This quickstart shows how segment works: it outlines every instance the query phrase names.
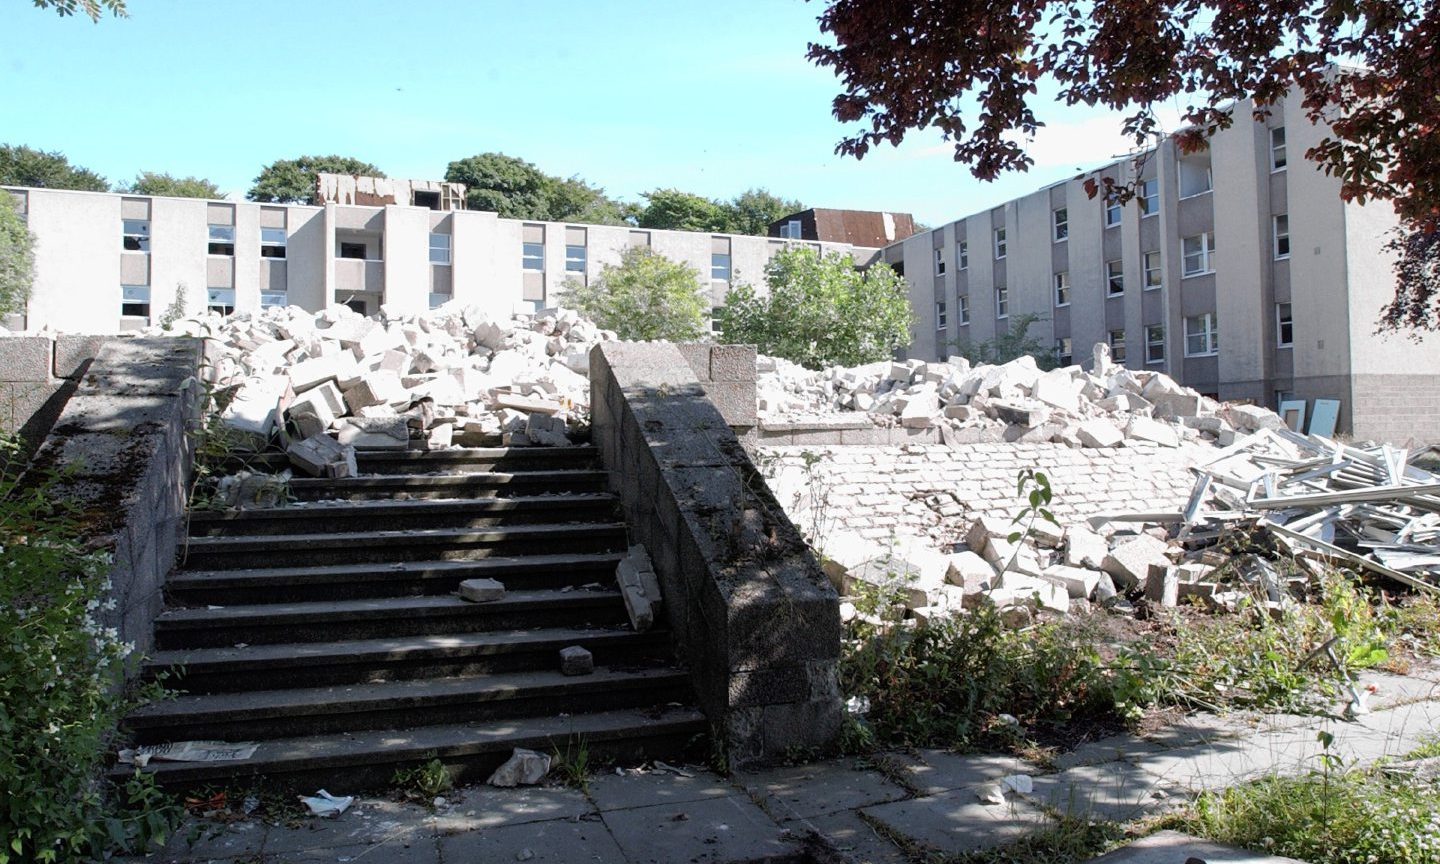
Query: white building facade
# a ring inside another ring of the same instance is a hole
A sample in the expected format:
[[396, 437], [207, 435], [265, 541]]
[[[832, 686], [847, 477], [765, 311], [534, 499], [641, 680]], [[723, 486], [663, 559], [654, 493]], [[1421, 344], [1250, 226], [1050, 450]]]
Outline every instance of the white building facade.
[[1207, 151], [1185, 155], [1167, 138], [1142, 162], [1138, 199], [1120, 208], [1086, 195], [1086, 179], [1135, 177], [1130, 158], [891, 245], [881, 257], [904, 270], [918, 320], [909, 357], [943, 358], [965, 343], [980, 344], [1006, 332], [1018, 315], [1036, 315], [1029, 335], [1053, 349], [1060, 362], [1090, 364], [1094, 344], [1109, 343], [1114, 359], [1132, 368], [1161, 370], [1203, 393], [1276, 407], [1282, 401], [1340, 400], [1339, 430], [1385, 440], [1440, 440], [1440, 340], [1376, 334], [1379, 313], [1394, 293], [1393, 262], [1383, 248], [1396, 219], [1387, 202], [1362, 206], [1341, 201], [1339, 181], [1322, 173], [1302, 155], [1326, 134], [1308, 120], [1294, 95], [1262, 122], [1252, 121], [1248, 106], [1236, 110], [1236, 123], [1213, 137]]

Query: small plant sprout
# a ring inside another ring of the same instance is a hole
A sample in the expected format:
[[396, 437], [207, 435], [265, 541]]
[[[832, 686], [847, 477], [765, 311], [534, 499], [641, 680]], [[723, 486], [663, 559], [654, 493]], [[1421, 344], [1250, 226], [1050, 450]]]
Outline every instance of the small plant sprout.
[[1012, 517], [1011, 524], [1018, 525], [1023, 522], [1023, 528], [1010, 532], [1007, 540], [1016, 547], [999, 575], [1008, 572], [1018, 557], [1023, 541], [1032, 534], [1037, 519], [1043, 519], [1059, 528], [1058, 522], [1050, 509], [1053, 493], [1047, 475], [1032, 468], [1025, 468], [1017, 475], [1017, 494], [1027, 503]]

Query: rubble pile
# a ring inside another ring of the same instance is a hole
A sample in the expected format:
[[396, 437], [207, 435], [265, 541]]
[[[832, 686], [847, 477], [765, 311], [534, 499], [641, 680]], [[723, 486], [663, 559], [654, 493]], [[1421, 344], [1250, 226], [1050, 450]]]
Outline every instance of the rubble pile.
[[1134, 439], [1171, 447], [1190, 439], [1229, 445], [1242, 433], [1283, 426], [1279, 416], [1263, 407], [1216, 402], [1158, 372], [1128, 369], [1110, 362], [1108, 346], [1098, 344], [1091, 372], [1074, 365], [1043, 372], [1029, 355], [1000, 365], [971, 366], [964, 358], [952, 357], [945, 362], [880, 362], [852, 368], [835, 367], [818, 373], [777, 358], [760, 357], [758, 381], [758, 412], [763, 420], [806, 419], [839, 412], [863, 412], [878, 424], [920, 429], [935, 428], [959, 441], [1004, 440], [1030, 443], [1053, 442], [1078, 447], [1110, 448]]
[[178, 322], [178, 331], [208, 337], [207, 359], [211, 384], [230, 397], [221, 416], [226, 426], [265, 438], [278, 433], [294, 468], [312, 476], [353, 476], [354, 450], [486, 446], [565, 445], [588, 424], [588, 352], [599, 341], [616, 338], [570, 310], [550, 309], [501, 321], [479, 308], [449, 304], [424, 315], [364, 317], [341, 305], [313, 314], [294, 307], [268, 309], [256, 315], [215, 316]]

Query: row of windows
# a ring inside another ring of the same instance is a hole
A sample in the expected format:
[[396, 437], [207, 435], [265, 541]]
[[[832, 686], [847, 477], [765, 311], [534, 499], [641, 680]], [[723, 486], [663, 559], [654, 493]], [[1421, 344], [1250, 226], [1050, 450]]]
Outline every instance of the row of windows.
[[[151, 249], [150, 221], [146, 220], [122, 220], [122, 251], [148, 253]], [[235, 252], [235, 230], [233, 226], [208, 225], [207, 254], [218, 256], [233, 256]], [[287, 235], [283, 228], [261, 228], [260, 253], [262, 258], [286, 259]]]
[[[121, 285], [121, 317], [149, 318], [151, 310], [151, 288], [147, 285]], [[235, 305], [235, 289], [223, 289], [213, 288], [207, 290], [207, 308], [228, 315], [233, 313]], [[267, 291], [260, 294], [260, 303], [262, 308], [281, 307], [288, 305], [288, 296], [286, 292]]]

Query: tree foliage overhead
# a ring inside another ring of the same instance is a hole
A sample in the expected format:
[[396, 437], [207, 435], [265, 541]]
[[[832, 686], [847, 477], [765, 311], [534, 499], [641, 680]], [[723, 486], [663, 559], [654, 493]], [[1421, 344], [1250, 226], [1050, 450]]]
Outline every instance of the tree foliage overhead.
[[0, 316], [22, 311], [29, 297], [33, 279], [34, 265], [33, 252], [34, 238], [16, 209], [13, 195], [0, 190]]
[[68, 17], [79, 11], [97, 23], [107, 9], [115, 17], [129, 17], [125, 0], [33, 0], [35, 7], [52, 9], [62, 17]]
[[647, 340], [694, 341], [705, 335], [709, 304], [698, 272], [687, 264], [671, 260], [643, 245], [625, 249], [618, 265], [605, 265], [597, 278], [589, 284], [567, 281], [564, 304], [575, 309], [605, 329], [613, 330], [624, 340]]
[[570, 221], [597, 224], [625, 224], [623, 205], [607, 197], [602, 189], [591, 186], [578, 177], [562, 178], [546, 174], [531, 163], [500, 153], [488, 152], [451, 162], [445, 173], [445, 181], [467, 184], [467, 206], [471, 209], [494, 211], [504, 218], [544, 221]]
[[725, 232], [726, 220], [722, 204], [708, 198], [674, 189], [657, 189], [642, 195], [646, 202], [638, 216], [638, 225], [643, 228], [708, 232]]
[[328, 156], [305, 156], [289, 160], [278, 160], [265, 167], [256, 178], [246, 197], [252, 201], [272, 203], [316, 204], [317, 174], [324, 173], [381, 177], [387, 176], [375, 165], [350, 157], [332, 155]]
[[[1188, 128], [1176, 135], [1181, 149], [1201, 149], [1210, 134], [1233, 123], [1232, 103], [1252, 98], [1261, 117], [1294, 86], [1311, 121], [1329, 121], [1331, 133], [1305, 155], [1339, 180], [1346, 201], [1390, 200], [1401, 218], [1403, 232], [1391, 246], [1401, 257], [1396, 300], [1383, 314], [1386, 325], [1440, 330], [1440, 204], [1440, 100], [1433, 68], [1440, 57], [1440, 5], [1430, 0], [1253, 0], [1113, 0], [1101, 4], [1076, 0], [1017, 0], [965, 3], [892, 3], [881, 0], [829, 0], [819, 25], [835, 44], [811, 44], [808, 57], [839, 75], [844, 90], [832, 102], [836, 119], [862, 125], [836, 147], [839, 153], [861, 158], [877, 143], [899, 144], [911, 129], [939, 129], [953, 145], [955, 157], [983, 181], [1032, 165], [1023, 141], [1041, 126], [1032, 106], [1042, 81], [1056, 84], [1062, 101], [1126, 112], [1122, 128], [1143, 148], [1160, 129], [1155, 106], [1180, 101]], [[1116, 186], [1104, 191], [1122, 201], [1134, 195], [1134, 187]], [[1337, 71], [1336, 60], [1361, 66]]]
[[748, 283], [733, 286], [719, 315], [721, 331], [726, 342], [756, 344], [760, 351], [816, 369], [831, 365], [854, 365], [886, 359], [910, 341], [910, 329], [914, 316], [909, 303], [907, 282], [888, 265], [880, 262], [863, 271], [856, 270], [852, 258], [834, 253], [823, 257], [808, 247], [794, 246], [777, 253], [765, 268], [768, 295], [762, 297]]
[[65, 189], [104, 192], [109, 190], [109, 185], [104, 177], [86, 168], [72, 165], [60, 151], [43, 151], [21, 145], [0, 145], [0, 185], [25, 186], [36, 188]]
[[727, 218], [726, 233], [762, 236], [766, 235], [770, 224], [788, 216], [807, 209], [799, 200], [785, 200], [762, 188], [751, 188], [724, 205]]
[[117, 190], [131, 194], [208, 199], [221, 199], [223, 195], [216, 184], [209, 180], [197, 177], [176, 177], [168, 173], [140, 172], [128, 188]]

